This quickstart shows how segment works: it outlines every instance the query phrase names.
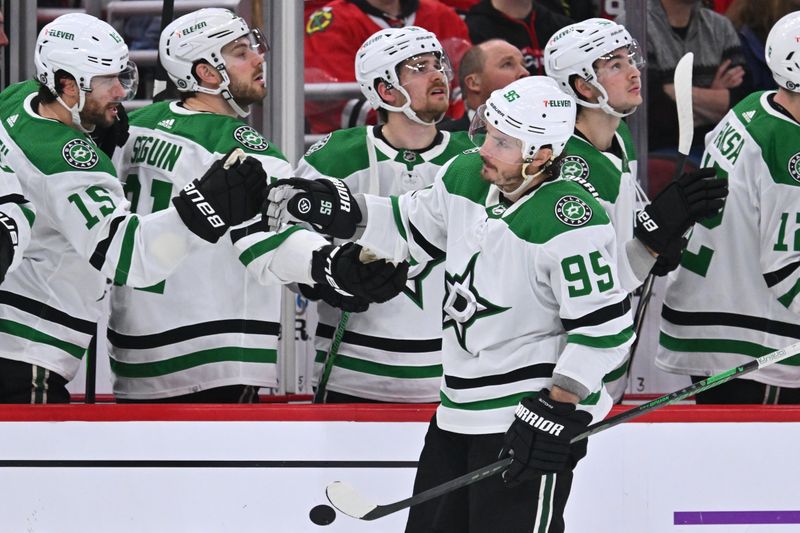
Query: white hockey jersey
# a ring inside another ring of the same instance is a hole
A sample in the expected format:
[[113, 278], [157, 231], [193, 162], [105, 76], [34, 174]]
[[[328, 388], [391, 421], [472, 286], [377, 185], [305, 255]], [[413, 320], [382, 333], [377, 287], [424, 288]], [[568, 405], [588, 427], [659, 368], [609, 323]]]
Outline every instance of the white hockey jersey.
[[[216, 245], [197, 250], [167, 278], [148, 288], [113, 287], [108, 335], [115, 396], [131, 399], [148, 399], [170, 397], [228, 385], [277, 386], [276, 368], [281, 302], [280, 279], [269, 275], [268, 268], [261, 280], [250, 276], [242, 264], [250, 264], [250, 256], [241, 256], [226, 236]], [[268, 177], [276, 179], [291, 176], [291, 168], [282, 155], [254, 129], [239, 119], [222, 115], [187, 110], [175, 102], [149, 105], [130, 115], [130, 140], [114, 155], [134, 211], [145, 214], [161, 211], [171, 205], [170, 199], [189, 182], [203, 175], [213, 162], [237, 147], [260, 161]], [[243, 235], [247, 230], [233, 229], [230, 236]], [[268, 258], [275, 250], [265, 252]]]
[[[636, 180], [637, 163], [633, 141], [630, 130], [624, 121], [620, 121], [619, 126], [614, 136], [615, 151], [601, 151], [577, 133], [572, 136], [565, 147], [561, 174], [563, 178], [579, 181], [589, 187], [610, 218], [616, 234], [618, 263], [621, 288], [631, 294], [645, 281], [637, 278], [630, 264], [626, 250], [626, 244], [634, 238], [635, 212], [643, 207], [641, 200], [646, 198]], [[622, 400], [627, 383], [628, 357], [624, 362], [605, 377], [606, 387], [615, 401]]]
[[[400, 295], [383, 304], [371, 304], [367, 312], [350, 314], [342, 341], [337, 352], [327, 386], [328, 390], [359, 397], [389, 402], [437, 402], [442, 373], [441, 358], [441, 303], [444, 296], [444, 273], [443, 256], [411, 266], [408, 283]], [[473, 145], [465, 133], [440, 132], [432, 145], [424, 150], [397, 150], [376, 134], [377, 127], [369, 126], [336, 131], [310, 148], [294, 172], [298, 176], [314, 180], [326, 176], [342, 179], [354, 194], [365, 193], [381, 196], [397, 195], [430, 186], [438, 170], [450, 159]], [[318, 304], [319, 320], [315, 341], [317, 350], [316, 375], [318, 380], [342, 312], [320, 300]]]
[[[17, 176], [7, 159], [9, 149], [0, 138], [0, 224], [4, 225], [8, 230], [12, 245], [12, 260], [6, 273], [12, 272], [21, 264], [24, 252], [31, 240], [32, 228], [35, 218], [35, 207], [25, 198]], [[17, 119], [11, 119], [11, 124], [15, 123]]]
[[615, 233], [602, 206], [579, 184], [562, 178], [547, 182], [511, 205], [504, 202], [497, 188], [480, 179], [481, 158], [476, 150], [458, 156], [442, 168], [431, 188], [388, 199], [366, 196], [369, 222], [360, 242], [381, 256], [397, 260], [409, 256], [421, 262], [445, 251], [445, 281], [443, 351], [443, 378], [436, 421], [441, 429], [470, 435], [505, 432], [513, 420], [515, 407], [520, 399], [552, 384], [554, 372], [580, 383], [589, 392], [579, 406], [600, 421], [608, 412], [612, 404], [601, 379], [623, 361], [633, 336], [628, 295], [618, 284]]
[[32, 107], [39, 85], [33, 81], [12, 85], [0, 94], [0, 143], [4, 146], [3, 163], [17, 175], [24, 195], [37, 209], [30, 243], [18, 268], [10, 274], [0, 288], [0, 357], [36, 364], [59, 374], [68, 380], [72, 379], [95, 331], [109, 279], [119, 284], [147, 286], [167, 277], [190, 251], [208, 244], [187, 229], [173, 208], [147, 218], [132, 214], [111, 161], [86, 135], [57, 121], [39, 116]]
[[[719, 175], [729, 179], [729, 194], [723, 211], [715, 217], [695, 225], [679, 268], [669, 276], [663, 310], [657, 366], [670, 372], [703, 376], [719, 373], [800, 340], [800, 124], [771, 105], [775, 92], [753, 93], [735, 106], [707, 136], [702, 167], [714, 165]], [[800, 387], [800, 357], [796, 356], [742, 377], [775, 386]]]

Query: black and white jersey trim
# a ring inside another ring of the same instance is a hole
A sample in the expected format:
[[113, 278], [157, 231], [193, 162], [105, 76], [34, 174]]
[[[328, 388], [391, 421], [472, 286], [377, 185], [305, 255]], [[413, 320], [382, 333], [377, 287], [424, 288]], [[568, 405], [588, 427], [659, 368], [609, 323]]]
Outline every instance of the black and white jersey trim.
[[77, 318], [46, 304], [18, 294], [7, 291], [0, 291], [0, 305], [7, 305], [43, 319], [82, 333], [88, 335], [94, 335], [96, 331], [96, 324], [90, 321]]
[[548, 363], [540, 363], [535, 365], [519, 368], [505, 373], [475, 378], [467, 378], [457, 377], [445, 374], [444, 376], [445, 384], [448, 388], [456, 390], [463, 389], [473, 389], [483, 387], [503, 385], [532, 379], [545, 378], [551, 378], [556, 364]]
[[[442, 346], [441, 338], [416, 340], [412, 339], [393, 339], [378, 337], [357, 333], [347, 330], [341, 340], [345, 343], [386, 351], [401, 353], [422, 353], [440, 351]], [[335, 329], [334, 327], [324, 324], [319, 324], [317, 328], [316, 335], [321, 338], [332, 339]]]
[[740, 314], [716, 312], [687, 312], [675, 310], [665, 305], [662, 308], [662, 318], [673, 324], [689, 326], [723, 326], [738, 327], [796, 339], [800, 339], [800, 325]]
[[112, 220], [109, 226], [109, 232], [107, 237], [98, 243], [90, 259], [90, 263], [96, 270], [101, 271], [102, 267], [105, 262], [108, 249], [121, 223], [125, 221], [127, 217], [123, 216], [119, 216]]
[[788, 277], [796, 270], [800, 267], [800, 262], [795, 262], [784, 267], [776, 271], [768, 273], [763, 275], [765, 281], [768, 287], [773, 287]]
[[584, 316], [574, 319], [561, 318], [562, 324], [566, 331], [571, 331], [579, 328], [595, 326], [602, 324], [623, 316], [630, 310], [631, 306], [630, 297], [627, 297], [621, 301], [596, 310]]
[[109, 328], [107, 332], [109, 342], [116, 347], [122, 349], [147, 349], [156, 348], [202, 337], [229, 333], [259, 335], [267, 335], [278, 336], [281, 326], [275, 322], [235, 319], [199, 323], [181, 327], [159, 333], [146, 335], [127, 335], [116, 332]]

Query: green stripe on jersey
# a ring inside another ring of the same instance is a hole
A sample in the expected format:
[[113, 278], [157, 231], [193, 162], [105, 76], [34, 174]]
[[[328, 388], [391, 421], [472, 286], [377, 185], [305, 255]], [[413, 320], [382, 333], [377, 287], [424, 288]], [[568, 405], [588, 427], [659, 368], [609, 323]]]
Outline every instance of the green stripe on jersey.
[[[671, 351], [690, 352], [719, 353], [727, 353], [743, 355], [757, 358], [772, 352], [777, 349], [750, 342], [744, 341], [724, 339], [681, 339], [670, 336], [662, 331], [659, 337], [659, 341], [660, 345]], [[800, 356], [794, 356], [783, 361], [776, 363], [793, 366], [800, 366]]]
[[569, 343], [582, 345], [594, 348], [614, 348], [620, 346], [625, 343], [633, 337], [634, 332], [631, 327], [628, 327], [616, 334], [596, 337], [579, 334], [568, 334], [567, 341]]
[[240, 254], [239, 259], [246, 267], [253, 261], [263, 255], [272, 251], [282, 244], [289, 236], [298, 231], [305, 229], [301, 226], [292, 226], [292, 227], [258, 242], [248, 248]]
[[619, 379], [623, 377], [628, 369], [629, 363], [629, 358], [621, 366], [605, 375], [602, 381], [605, 383], [610, 383]]
[[393, 215], [396, 226], [402, 238], [406, 241], [408, 240], [406, 232], [403, 224], [400, 210], [398, 197], [392, 195], [390, 198]]
[[61, 350], [78, 359], [82, 358], [85, 352], [85, 348], [56, 338], [50, 335], [23, 324], [13, 321], [5, 319], [0, 319], [0, 331], [11, 335], [54, 347]]
[[797, 295], [800, 294], [800, 280], [798, 280], [792, 288], [785, 294], [778, 299], [779, 301], [784, 307], [789, 308]]
[[[340, 353], [335, 356], [334, 365], [335, 367], [372, 375], [404, 379], [424, 379], [441, 377], [443, 371], [442, 364], [422, 366], [392, 365], [365, 360], [343, 355]], [[319, 363], [323, 363], [327, 354], [325, 351], [318, 350], [316, 355], [315, 362]]]
[[150, 378], [168, 375], [203, 365], [217, 363], [232, 362], [274, 364], [277, 360], [277, 351], [273, 349], [265, 349], [234, 347], [223, 347], [186, 354], [170, 358], [165, 360], [142, 363], [133, 363], [123, 362], [110, 358], [110, 365], [115, 374], [125, 378]]
[[20, 205], [20, 208], [23, 214], [27, 220], [30, 227], [31, 226], [32, 227], [35, 221], [36, 216], [35, 215], [34, 211], [24, 205]]
[[456, 402], [447, 397], [444, 391], [440, 390], [440, 396], [441, 404], [445, 407], [456, 409], [474, 411], [497, 409], [511, 407], [515, 406], [524, 398], [532, 396], [532, 392], [525, 392], [517, 393], [503, 397], [484, 400], [480, 400], [471, 402]]
[[114, 283], [119, 286], [124, 286], [127, 282], [128, 276], [135, 246], [136, 229], [139, 227], [139, 220], [137, 216], [133, 215], [129, 219], [122, 242], [120, 250], [120, 254], [115, 274]]

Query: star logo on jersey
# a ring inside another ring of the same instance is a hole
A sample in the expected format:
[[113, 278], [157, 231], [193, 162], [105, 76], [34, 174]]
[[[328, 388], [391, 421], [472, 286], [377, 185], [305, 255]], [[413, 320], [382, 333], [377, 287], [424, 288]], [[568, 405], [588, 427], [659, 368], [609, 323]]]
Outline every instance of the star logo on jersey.
[[80, 139], [73, 139], [66, 144], [62, 150], [62, 155], [68, 164], [74, 167], [82, 170], [91, 168], [95, 166], [99, 159], [97, 153], [92, 145], [87, 141]]
[[331, 7], [325, 7], [314, 12], [310, 15], [305, 29], [307, 34], [310, 35], [317, 32], [325, 30], [332, 23], [333, 15]]
[[501, 313], [509, 309], [496, 305], [481, 297], [474, 283], [474, 270], [477, 258], [480, 252], [476, 252], [471, 258], [463, 274], [455, 274], [445, 273], [445, 288], [446, 292], [443, 309], [445, 314], [443, 321], [443, 329], [453, 327], [458, 343], [467, 352], [466, 341], [467, 330], [479, 319]]
[[590, 169], [588, 164], [582, 157], [571, 155], [564, 157], [561, 167], [560, 176], [566, 179], [574, 179], [579, 178], [586, 179], [589, 175]]
[[267, 149], [269, 145], [265, 138], [260, 133], [250, 126], [240, 126], [233, 133], [234, 138], [240, 143], [246, 147], [256, 151], [263, 151]]
[[800, 182], [800, 153], [796, 153], [790, 160], [788, 166], [788, 170], [792, 178], [796, 181]]
[[331, 138], [331, 134], [329, 132], [326, 136], [319, 140], [309, 147], [304, 156], [308, 156], [318, 151], [324, 147]]
[[423, 282], [430, 274], [434, 267], [435, 267], [444, 261], [444, 255], [442, 257], [432, 260], [425, 264], [424, 268], [418, 272], [412, 275], [410, 275], [402, 291], [413, 303], [421, 309], [424, 309], [423, 290]]
[[555, 214], [557, 218], [565, 224], [571, 226], [581, 226], [587, 223], [592, 218], [592, 209], [582, 200], [576, 196], [568, 195], [559, 199], [555, 207]]

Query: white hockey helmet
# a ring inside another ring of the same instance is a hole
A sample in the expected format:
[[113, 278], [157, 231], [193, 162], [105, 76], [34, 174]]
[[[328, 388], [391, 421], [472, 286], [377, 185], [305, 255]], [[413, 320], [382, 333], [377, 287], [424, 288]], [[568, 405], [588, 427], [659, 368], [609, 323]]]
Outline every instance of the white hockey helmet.
[[[135, 95], [138, 84], [138, 72], [134, 63], [129, 60], [128, 48], [121, 36], [109, 24], [90, 15], [81, 13], [72, 13], [60, 16], [43, 27], [37, 38], [34, 54], [34, 60], [37, 79], [48, 88], [61, 104], [71, 112], [73, 124], [84, 131], [79, 114], [85, 105], [85, 94], [92, 91], [92, 79], [96, 76], [117, 76], [125, 92], [124, 100], [130, 99]], [[56, 86], [56, 73], [61, 69], [72, 76], [80, 89], [79, 102], [71, 108], [66, 105], [59, 95], [59, 90]]]
[[[435, 124], [438, 120], [430, 123], [421, 120], [411, 108], [411, 98], [400, 82], [398, 67], [401, 63], [417, 56], [434, 53], [439, 61], [436, 67], [446, 78], [446, 84], [449, 92], [449, 84], [452, 79], [452, 69], [448, 58], [435, 34], [417, 26], [408, 27], [383, 29], [370, 36], [361, 46], [357, 52], [355, 60], [355, 75], [364, 96], [375, 109], [381, 108], [394, 112], [401, 112], [415, 122], [425, 125]], [[377, 91], [377, 84], [381, 80], [400, 91], [406, 99], [402, 106], [393, 106], [382, 100]]]
[[784, 16], [773, 26], [768, 35], [765, 48], [767, 64], [772, 72], [773, 77], [778, 85], [792, 92], [800, 92], [800, 12], [796, 11]]
[[554, 158], [561, 154], [575, 127], [576, 105], [572, 96], [564, 93], [553, 79], [545, 76], [530, 76], [515, 81], [503, 88], [493, 91], [484, 105], [480, 106], [473, 118], [470, 130], [470, 135], [476, 145], [482, 145], [485, 140], [479, 136], [486, 128], [487, 123], [501, 132], [519, 141], [520, 151], [515, 155], [520, 156], [523, 162], [529, 162], [542, 146], [551, 146]]
[[[258, 29], [250, 29], [245, 20], [227, 9], [217, 8], [203, 8], [175, 19], [161, 33], [159, 44], [159, 58], [168, 75], [180, 92], [199, 92], [216, 95], [220, 93], [234, 111], [241, 117], [247, 117], [251, 111], [242, 109], [235, 101], [229, 90], [230, 81], [222, 51], [223, 46], [245, 36], [251, 47], [259, 53], [264, 54], [269, 50], [266, 41]], [[194, 67], [198, 61], [205, 61], [220, 73], [222, 80], [218, 88], [212, 89], [201, 86], [194, 74]], [[266, 79], [266, 61], [262, 65], [264, 79]]]
[[[557, 81], [563, 90], [574, 97], [580, 105], [592, 108], [599, 108], [613, 116], [624, 117], [633, 113], [635, 109], [625, 112], [616, 111], [608, 103], [608, 94], [604, 87], [598, 82], [594, 64], [598, 59], [602, 59], [621, 47], [627, 47], [629, 56], [638, 70], [644, 68], [645, 62], [637, 42], [630, 34], [624, 26], [603, 18], [593, 18], [567, 26], [552, 36], [544, 48], [544, 62], [546, 74]], [[570, 79], [574, 76], [578, 76], [601, 92], [597, 103], [586, 101], [575, 92]]]

